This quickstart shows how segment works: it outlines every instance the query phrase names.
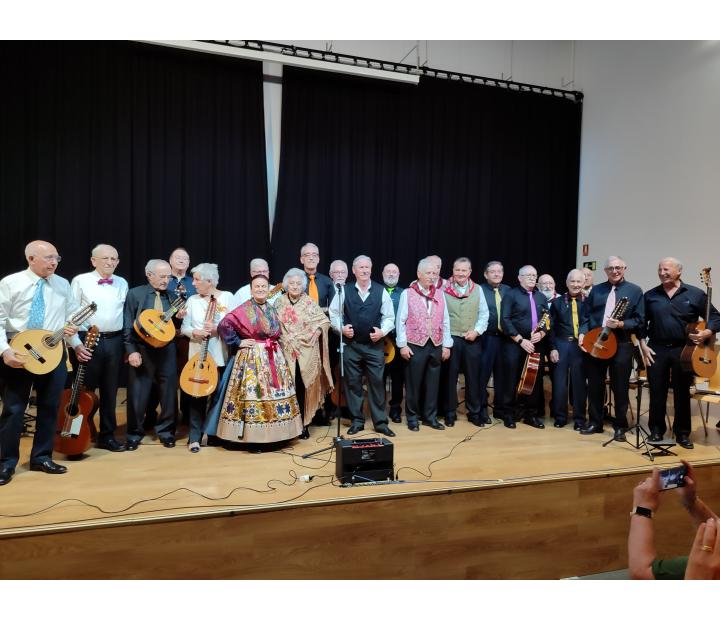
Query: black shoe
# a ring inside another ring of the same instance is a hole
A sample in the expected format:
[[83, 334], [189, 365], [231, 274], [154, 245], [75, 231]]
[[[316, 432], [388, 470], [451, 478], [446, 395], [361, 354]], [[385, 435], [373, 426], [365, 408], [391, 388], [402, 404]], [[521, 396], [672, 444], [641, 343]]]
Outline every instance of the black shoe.
[[386, 426], [377, 427], [375, 430], [376, 432], [384, 435], [390, 437], [395, 437], [396, 435], [389, 427], [385, 425]]
[[598, 434], [604, 432], [603, 427], [592, 423], [580, 430], [580, 434], [585, 435]]
[[305, 440], [309, 439], [310, 437], [309, 431], [307, 426], [304, 426], [302, 433], [299, 436], [300, 439]]
[[625, 438], [626, 429], [622, 428], [616, 428], [614, 432], [614, 436], [613, 439], [620, 442], [624, 442], [627, 441], [626, 436]]
[[348, 435], [353, 435], [358, 433], [359, 432], [364, 430], [364, 426], [361, 426], [353, 425], [347, 431]]
[[480, 416], [480, 421], [481, 425], [487, 425], [489, 426], [493, 424], [493, 422], [490, 417], [486, 415], [487, 416]]
[[693, 449], [695, 444], [690, 440], [688, 435], [682, 434], [678, 434], [680, 435], [676, 435], [676, 440], [677, 444], [686, 449]]
[[648, 441], [651, 442], [659, 442], [663, 440], [663, 436], [661, 433], [657, 432], [652, 432], [648, 437]]
[[126, 442], [125, 447], [126, 451], [132, 451], [137, 450], [140, 444], [140, 440], [132, 440], [128, 439]]
[[505, 427], [507, 428], [514, 429], [516, 428], [516, 424], [513, 420], [509, 418], [506, 418], [502, 420]]
[[0, 470], [0, 486], [8, 484], [11, 480], [15, 472], [15, 468], [4, 468]]
[[121, 452], [126, 450], [126, 445], [122, 444], [113, 438], [110, 438], [104, 441], [100, 441], [96, 444], [96, 448], [101, 449], [107, 450], [113, 452]]
[[417, 432], [420, 430], [418, 424], [416, 423], [414, 424], [408, 424], [408, 428], [410, 431]]
[[526, 424], [538, 429], [543, 429], [545, 428], [544, 424], [540, 418], [534, 417], [530, 417], [532, 418], [526, 418], [522, 421]]
[[454, 427], [456, 419], [457, 418], [445, 418], [445, 426], [450, 427]]
[[428, 426], [436, 430], [445, 430], [445, 426], [441, 423], [436, 420], [432, 422], [428, 422], [424, 421], [423, 420], [422, 425]]
[[573, 428], [574, 431], [579, 431], [583, 430], [584, 426], [584, 424], [580, 422], [575, 422]]
[[323, 410], [318, 410], [314, 416], [311, 422], [313, 425], [320, 426], [329, 426], [330, 422], [328, 417]]
[[468, 416], [468, 421], [472, 424], [478, 427], [482, 427], [485, 425], [484, 424], [480, 418], [476, 416]]
[[169, 437], [160, 438], [160, 440], [163, 446], [167, 448], [174, 448], [176, 444], [175, 439], [173, 436]]
[[561, 428], [565, 427], [567, 423], [564, 421], [563, 421], [556, 419], [553, 425], [556, 428]]
[[30, 462], [30, 471], [41, 471], [45, 473], [52, 474], [63, 474], [67, 472], [67, 467], [60, 465], [56, 463], [51, 460], [39, 462]]
[[400, 414], [390, 414], [390, 420], [394, 423], [400, 423], [402, 422]]

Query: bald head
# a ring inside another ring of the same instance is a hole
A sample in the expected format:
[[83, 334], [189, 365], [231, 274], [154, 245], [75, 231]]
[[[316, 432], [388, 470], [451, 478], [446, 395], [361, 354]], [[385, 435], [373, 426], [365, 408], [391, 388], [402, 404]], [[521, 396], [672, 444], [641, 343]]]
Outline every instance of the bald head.
[[48, 242], [40, 240], [36, 240], [27, 244], [25, 251], [25, 256], [30, 270], [41, 278], [46, 278], [55, 272], [61, 259], [54, 245]]
[[382, 273], [383, 279], [384, 284], [388, 287], [392, 288], [398, 285], [400, 271], [398, 266], [393, 263], [389, 263], [384, 266]]
[[119, 258], [117, 250], [113, 246], [106, 244], [100, 244], [92, 250], [91, 259], [91, 263], [98, 273], [104, 278], [108, 278], [113, 274], [119, 263]]

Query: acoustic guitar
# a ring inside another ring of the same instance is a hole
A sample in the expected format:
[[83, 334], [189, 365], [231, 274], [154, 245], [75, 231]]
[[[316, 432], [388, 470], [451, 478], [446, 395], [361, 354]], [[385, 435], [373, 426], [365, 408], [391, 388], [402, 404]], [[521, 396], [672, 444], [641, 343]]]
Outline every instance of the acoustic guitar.
[[[585, 334], [581, 348], [587, 353], [593, 357], [605, 360], [613, 357], [617, 351], [617, 340], [611, 329], [608, 326], [591, 329]], [[610, 318], [620, 321], [624, 316], [628, 306], [628, 297], [623, 297], [617, 303], [610, 316]]]
[[[694, 372], [698, 377], [711, 378], [717, 370], [717, 356], [714, 349], [715, 339], [714, 335], [699, 345], [695, 345], [689, 338], [681, 353], [680, 363], [684, 370]], [[706, 328], [710, 315], [711, 307], [712, 287], [710, 275], [711, 267], [705, 267], [701, 273], [701, 279], [706, 288], [706, 297], [705, 320], [689, 323], [686, 329], [688, 337], [692, 334], [702, 331]]]
[[[528, 396], [532, 394], [536, 383], [538, 373], [541, 363], [541, 354], [536, 347], [535, 351], [527, 355], [521, 377], [517, 387], [517, 395], [524, 395]], [[549, 314], [545, 309], [541, 318], [536, 327], [532, 330], [531, 335], [540, 331], [548, 326], [549, 318]]]
[[[210, 337], [206, 337], [202, 343], [201, 350], [188, 360], [183, 369], [180, 376], [180, 388], [189, 395], [198, 398], [208, 396], [214, 392], [218, 383], [218, 369], [216, 363], [208, 352]], [[213, 321], [216, 313], [217, 301], [215, 297], [211, 295], [204, 322]]]
[[24, 368], [33, 374], [42, 375], [52, 372], [60, 363], [64, 350], [63, 340], [65, 328], [71, 326], [79, 327], [97, 311], [96, 303], [91, 303], [72, 316], [68, 323], [61, 328], [53, 332], [40, 329], [30, 329], [17, 334], [10, 342], [10, 346], [17, 352], [25, 355]]
[[390, 364], [394, 359], [396, 355], [396, 348], [393, 341], [392, 337], [388, 336], [384, 336], [384, 343], [383, 347], [384, 351], [385, 364]]
[[[91, 430], [88, 421], [97, 410], [99, 405], [99, 400], [95, 392], [85, 390], [83, 385], [86, 363], [80, 363], [71, 388], [63, 391], [60, 401], [54, 445], [54, 450], [69, 456], [78, 456], [87, 451], [91, 443]], [[86, 336], [84, 344], [86, 348], [92, 351], [98, 342], [99, 331], [97, 326], [92, 326]]]
[[186, 299], [184, 295], [180, 294], [172, 302], [169, 309], [165, 311], [152, 309], [146, 309], [142, 311], [133, 324], [134, 329], [138, 336], [144, 341], [155, 348], [161, 348], [173, 341], [176, 333], [176, 328], [172, 321], [173, 317], [186, 306]]

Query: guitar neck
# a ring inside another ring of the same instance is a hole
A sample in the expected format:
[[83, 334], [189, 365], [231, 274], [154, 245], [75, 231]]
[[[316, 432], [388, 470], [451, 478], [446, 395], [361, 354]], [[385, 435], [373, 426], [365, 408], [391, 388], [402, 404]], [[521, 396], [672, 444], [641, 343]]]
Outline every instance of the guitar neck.
[[706, 300], [706, 308], [705, 317], [706, 323], [710, 321], [711, 304], [712, 292], [712, 286], [708, 285], [707, 287]]

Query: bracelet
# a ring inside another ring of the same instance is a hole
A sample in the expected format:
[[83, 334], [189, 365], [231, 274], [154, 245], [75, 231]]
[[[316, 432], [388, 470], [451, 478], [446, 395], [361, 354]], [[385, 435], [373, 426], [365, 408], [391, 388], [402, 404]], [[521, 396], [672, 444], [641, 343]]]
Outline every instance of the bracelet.
[[652, 510], [645, 507], [639, 506], [635, 506], [629, 515], [637, 515], [652, 519], [653, 514]]

